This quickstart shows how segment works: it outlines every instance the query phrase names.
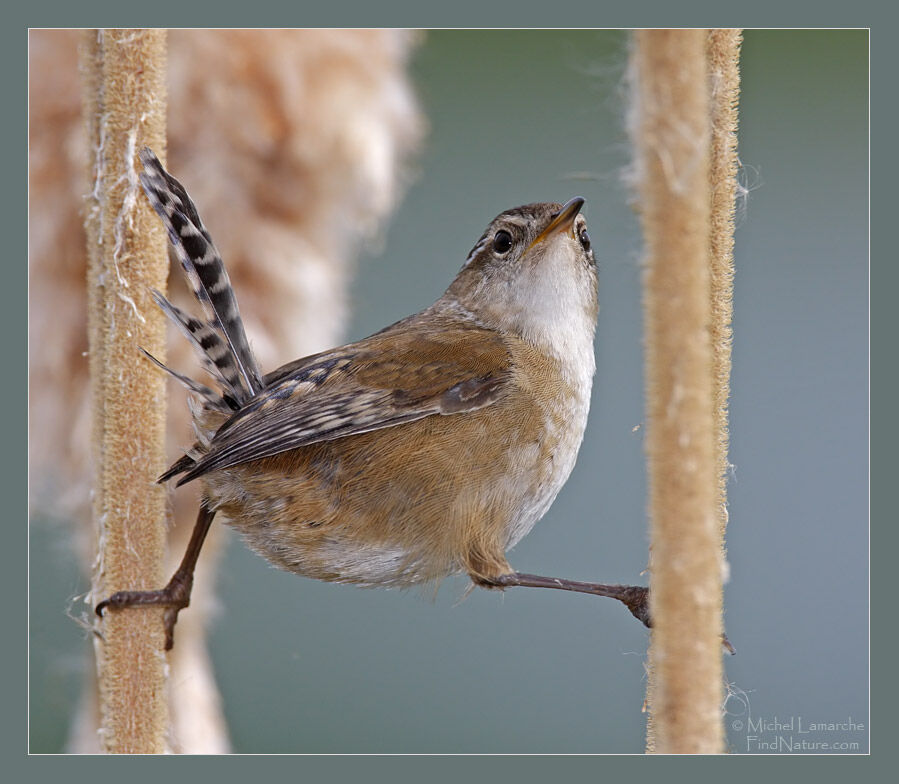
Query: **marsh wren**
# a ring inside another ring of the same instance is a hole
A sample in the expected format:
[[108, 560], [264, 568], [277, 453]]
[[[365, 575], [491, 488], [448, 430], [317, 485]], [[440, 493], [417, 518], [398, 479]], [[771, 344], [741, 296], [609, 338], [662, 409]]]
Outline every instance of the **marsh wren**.
[[171, 649], [177, 613], [188, 605], [196, 560], [214, 515], [219, 512], [250, 546], [279, 568], [317, 579], [373, 587], [412, 586], [465, 572], [477, 586], [502, 589], [513, 586], [551, 587], [617, 598], [649, 626], [646, 588], [586, 583], [514, 572], [505, 555], [547, 511], [572, 470], [585, 430], [595, 367], [593, 340], [598, 315], [596, 264], [579, 197], [565, 203], [534, 203], [503, 212], [490, 223], [446, 292], [433, 305], [362, 340], [295, 361], [263, 376], [249, 345], [225, 267], [189, 196], [149, 149], [143, 149], [141, 182], [148, 199], [166, 226], [172, 246], [205, 313], [205, 320], [188, 315], [154, 291], [156, 301], [195, 347], [204, 367], [219, 387], [218, 391], [165, 367], [191, 391], [197, 443], [158, 480], [203, 481], [203, 501], [186, 555], [169, 584], [159, 591], [120, 591], [99, 604], [96, 612], [142, 605], [165, 605], [166, 647]]

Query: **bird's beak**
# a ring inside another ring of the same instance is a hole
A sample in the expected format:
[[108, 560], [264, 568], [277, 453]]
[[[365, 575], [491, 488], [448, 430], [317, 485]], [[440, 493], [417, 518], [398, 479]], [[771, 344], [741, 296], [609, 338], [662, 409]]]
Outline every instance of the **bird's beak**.
[[586, 200], [580, 197], [575, 197], [570, 200], [564, 205], [547, 226], [535, 239], [531, 244], [530, 248], [543, 241], [551, 235], [559, 231], [565, 231], [570, 230], [576, 217]]

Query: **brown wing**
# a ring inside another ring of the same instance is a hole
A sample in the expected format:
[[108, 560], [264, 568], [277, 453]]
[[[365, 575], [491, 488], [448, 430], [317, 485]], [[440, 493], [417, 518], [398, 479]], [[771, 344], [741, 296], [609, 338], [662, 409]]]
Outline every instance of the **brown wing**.
[[267, 377], [267, 386], [219, 429], [204, 456], [190, 466], [176, 464], [165, 478], [184, 472], [179, 485], [211, 471], [267, 457], [307, 445], [397, 425], [433, 415], [460, 414], [487, 406], [501, 397], [510, 377], [510, 357], [503, 341], [495, 332], [477, 328], [448, 328], [424, 331], [413, 319], [394, 328], [349, 345], [292, 363]]

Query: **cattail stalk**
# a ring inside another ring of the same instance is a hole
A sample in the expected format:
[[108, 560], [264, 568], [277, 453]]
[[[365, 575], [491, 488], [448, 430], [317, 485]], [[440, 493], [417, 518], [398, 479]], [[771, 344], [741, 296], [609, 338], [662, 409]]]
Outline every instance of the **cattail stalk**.
[[651, 520], [650, 599], [653, 622], [647, 702], [650, 713], [647, 749], [659, 753], [718, 753], [723, 751], [722, 603], [724, 488], [726, 460], [731, 276], [725, 263], [712, 267], [712, 255], [729, 258], [732, 246], [722, 232], [732, 233], [732, 223], [721, 219], [722, 209], [732, 218], [732, 196], [727, 209], [727, 189], [718, 190], [718, 178], [733, 175], [733, 169], [711, 161], [712, 124], [719, 110], [713, 108], [709, 79], [719, 65], [711, 60], [714, 38], [705, 30], [650, 30], [637, 32], [633, 60], [635, 73], [634, 120], [638, 189], [647, 256], [644, 284], [646, 349], [647, 433]]
[[719, 520], [723, 551], [724, 537], [728, 517], [726, 484], [729, 471], [728, 446], [729, 442], [728, 407], [730, 392], [734, 268], [733, 255], [738, 162], [737, 147], [737, 130], [740, 83], [739, 60], [742, 32], [738, 29], [714, 29], [709, 31], [707, 39], [708, 72], [711, 103], [711, 150], [709, 179], [711, 191], [710, 279], [711, 299], [710, 333], [713, 357], [713, 405], [715, 421]]
[[[94, 603], [120, 589], [155, 589], [164, 583], [165, 494], [154, 480], [164, 467], [165, 379], [138, 353], [139, 346], [164, 359], [165, 320], [150, 298], [150, 287], [165, 291], [168, 269], [165, 235], [140, 190], [137, 153], [146, 144], [161, 154], [165, 148], [165, 32], [156, 30], [89, 30], [82, 43], [85, 121], [91, 152], [89, 193], [85, 221], [88, 239], [89, 352], [93, 402], [92, 453], [95, 471], [93, 508], [99, 549], [91, 588]], [[101, 739], [103, 748], [110, 753], [159, 753], [165, 751], [168, 722], [162, 608], [142, 608], [139, 612], [107, 612], [95, 642], [101, 709]]]

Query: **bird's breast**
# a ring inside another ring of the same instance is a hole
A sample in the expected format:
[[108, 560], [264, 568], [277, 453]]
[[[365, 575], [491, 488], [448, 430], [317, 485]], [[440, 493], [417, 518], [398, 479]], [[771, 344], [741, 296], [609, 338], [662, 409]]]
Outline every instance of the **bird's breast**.
[[535, 437], [527, 443], [521, 443], [510, 455], [512, 465], [509, 476], [519, 478], [521, 497], [515, 513], [507, 522], [507, 549], [518, 543], [546, 513], [573, 470], [586, 427], [592, 384], [592, 366], [588, 372], [572, 372], [555, 359], [538, 352], [529, 353], [519, 365], [519, 384], [529, 403], [535, 428]]

